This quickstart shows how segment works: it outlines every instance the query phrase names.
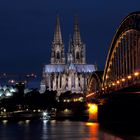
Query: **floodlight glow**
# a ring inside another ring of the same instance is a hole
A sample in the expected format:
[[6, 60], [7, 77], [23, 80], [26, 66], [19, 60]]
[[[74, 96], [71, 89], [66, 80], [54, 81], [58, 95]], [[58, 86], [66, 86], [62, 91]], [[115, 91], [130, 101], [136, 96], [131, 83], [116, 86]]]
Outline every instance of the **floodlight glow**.
[[47, 116], [49, 114], [47, 112], [43, 112], [43, 117]]
[[139, 72], [135, 72], [134, 75], [137, 76], [139, 75]]
[[130, 75], [126, 78], [131, 79], [133, 77]]

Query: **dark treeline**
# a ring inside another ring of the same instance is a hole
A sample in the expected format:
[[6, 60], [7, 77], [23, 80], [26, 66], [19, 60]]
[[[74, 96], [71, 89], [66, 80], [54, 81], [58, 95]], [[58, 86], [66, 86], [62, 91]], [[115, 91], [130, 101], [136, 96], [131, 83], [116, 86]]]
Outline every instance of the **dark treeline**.
[[14, 94], [15, 95], [9, 98], [5, 98], [1, 99], [0, 104], [0, 106], [6, 108], [8, 112], [9, 111], [12, 111], [22, 109], [47, 109], [51, 108], [56, 107], [56, 102], [57, 104], [56, 97], [56, 91], [50, 91], [46, 90], [43, 94], [41, 94], [35, 89], [31, 90], [33, 91], [26, 93], [28, 94], [25, 94], [22, 92], [21, 91]]

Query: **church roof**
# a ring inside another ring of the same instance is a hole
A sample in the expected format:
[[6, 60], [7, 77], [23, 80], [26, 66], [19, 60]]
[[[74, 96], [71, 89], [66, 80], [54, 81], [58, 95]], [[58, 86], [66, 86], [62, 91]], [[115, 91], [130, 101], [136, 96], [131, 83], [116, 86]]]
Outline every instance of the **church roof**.
[[60, 72], [64, 72], [68, 70], [73, 70], [80, 73], [88, 73], [89, 72], [90, 73], [95, 71], [95, 66], [94, 65], [86, 64], [72, 64], [68, 65], [60, 64], [48, 64], [50, 65], [45, 65], [45, 67], [44, 72], [47, 73]]

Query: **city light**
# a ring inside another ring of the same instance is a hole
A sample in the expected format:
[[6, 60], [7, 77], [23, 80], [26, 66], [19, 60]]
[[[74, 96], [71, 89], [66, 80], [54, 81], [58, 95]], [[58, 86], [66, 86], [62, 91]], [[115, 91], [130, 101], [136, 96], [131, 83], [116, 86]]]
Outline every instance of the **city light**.
[[44, 117], [48, 115], [48, 113], [47, 112], [43, 112], [43, 115]]
[[135, 72], [134, 75], [137, 76], [139, 75], [139, 72]]
[[133, 77], [130, 75], [126, 78], [131, 79]]
[[106, 75], [106, 79], [110, 78], [108, 77], [110, 76]]
[[126, 81], [124, 80], [126, 79], [122, 78], [122, 82]]
[[7, 120], [4, 120], [2, 121], [4, 125], [5, 124], [9, 121]]
[[113, 86], [115, 86], [115, 83], [112, 83]]
[[120, 84], [120, 81], [118, 79], [117, 84]]
[[68, 113], [70, 110], [66, 108], [64, 111], [66, 113]]
[[42, 114], [42, 119], [45, 120], [49, 120], [50, 118], [50, 117], [47, 111], [44, 111]]
[[97, 121], [97, 120], [98, 116], [97, 118], [98, 114], [98, 106], [96, 104], [90, 103], [88, 105], [89, 119], [91, 121]]
[[93, 93], [89, 93], [91, 94], [86, 95], [86, 97], [89, 97], [95, 94]]
[[14, 84], [15, 82], [16, 81], [12, 79], [12, 80], [7, 81], [11, 84]]
[[89, 103], [88, 105], [89, 109], [89, 113], [94, 114], [92, 113], [97, 113], [97, 109], [98, 111], [97, 106], [98, 105]]
[[25, 123], [28, 124], [29, 124], [30, 120], [25, 120]]
[[83, 97], [79, 97], [79, 101], [82, 102], [83, 101]]

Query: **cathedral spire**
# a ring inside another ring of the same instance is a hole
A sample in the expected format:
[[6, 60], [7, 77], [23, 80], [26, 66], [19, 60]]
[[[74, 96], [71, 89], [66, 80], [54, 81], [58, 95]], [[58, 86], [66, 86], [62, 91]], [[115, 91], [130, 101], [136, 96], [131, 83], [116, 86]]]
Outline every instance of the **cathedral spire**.
[[72, 50], [71, 53], [72, 59], [71, 59], [73, 63], [78, 64], [85, 64], [86, 62], [85, 49], [85, 45], [81, 40], [80, 31], [79, 27], [78, 20], [77, 16], [75, 16], [74, 23], [74, 31], [72, 41], [70, 45], [70, 49]]
[[61, 32], [60, 23], [59, 16], [57, 16], [56, 21], [56, 25], [54, 35], [54, 39], [52, 43], [51, 59], [51, 64], [64, 64], [65, 62], [65, 61], [64, 46], [62, 40]]
[[78, 18], [79, 17], [75, 16], [74, 21], [74, 31], [73, 38], [73, 42], [77, 44], [81, 43], [80, 28], [79, 30]]
[[54, 42], [57, 43], [63, 44], [62, 43], [62, 38], [61, 34], [60, 21], [59, 16], [57, 16], [56, 21], [56, 26], [54, 34]]

